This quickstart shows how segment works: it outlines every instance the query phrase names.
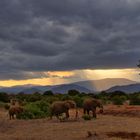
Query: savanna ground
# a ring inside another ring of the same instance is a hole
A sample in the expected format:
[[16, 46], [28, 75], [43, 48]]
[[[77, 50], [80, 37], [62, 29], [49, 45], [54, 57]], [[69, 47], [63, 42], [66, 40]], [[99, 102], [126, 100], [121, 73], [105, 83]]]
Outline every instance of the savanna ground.
[[107, 105], [109, 106], [105, 106], [105, 110], [103, 115], [99, 114], [97, 115], [97, 119], [94, 119], [86, 121], [82, 119], [82, 111], [83, 110], [79, 109], [79, 116], [78, 120], [74, 120], [74, 113], [75, 113], [72, 109], [70, 112], [71, 117], [68, 121], [62, 122], [58, 121], [55, 117], [51, 120], [47, 119], [49, 118], [44, 119], [26, 120], [9, 120], [6, 110], [0, 109], [0, 140], [130, 140], [140, 140], [140, 107], [138, 106], [124, 106]]

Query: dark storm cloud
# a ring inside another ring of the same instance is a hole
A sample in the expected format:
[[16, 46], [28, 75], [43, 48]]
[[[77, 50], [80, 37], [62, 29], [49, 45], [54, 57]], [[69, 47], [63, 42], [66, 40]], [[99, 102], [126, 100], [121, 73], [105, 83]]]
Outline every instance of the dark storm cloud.
[[135, 67], [138, 60], [139, 60], [140, 48], [139, 46], [140, 42], [140, 1], [138, 0], [66, 0], [59, 0], [61, 1], [53, 0], [49, 1], [49, 0], [4, 0], [0, 2], [0, 79], [20, 79], [37, 78], [45, 76], [43, 72], [45, 71], [66, 70], [85, 69], [90, 68], [94, 69], [103, 68], [131, 68]]

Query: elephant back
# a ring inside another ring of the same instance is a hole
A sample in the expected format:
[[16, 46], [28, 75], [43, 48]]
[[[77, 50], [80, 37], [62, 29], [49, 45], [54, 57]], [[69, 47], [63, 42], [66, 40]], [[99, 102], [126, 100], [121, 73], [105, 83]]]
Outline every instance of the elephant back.
[[91, 98], [87, 99], [85, 99], [83, 105], [84, 108], [89, 110], [94, 108], [98, 107], [100, 103], [99, 102], [98, 100]]
[[9, 114], [11, 115], [18, 114], [23, 112], [23, 108], [21, 107], [11, 107], [9, 110]]
[[59, 114], [64, 112], [68, 109], [67, 108], [65, 105], [63, 101], [55, 101], [51, 106], [51, 112], [54, 114]]

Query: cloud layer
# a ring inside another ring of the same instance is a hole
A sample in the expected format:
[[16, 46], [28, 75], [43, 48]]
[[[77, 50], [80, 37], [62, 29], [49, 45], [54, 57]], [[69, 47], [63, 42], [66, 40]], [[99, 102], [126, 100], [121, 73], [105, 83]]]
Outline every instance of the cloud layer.
[[136, 67], [136, 64], [140, 57], [140, 31], [139, 33], [140, 25], [140, 0], [66, 0], [15, 0], [5, 0], [0, 2], [0, 79], [20, 79], [39, 78], [47, 75], [42, 72], [47, 71], [58, 71], [82, 69], [102, 69], [125, 68], [131, 68]]

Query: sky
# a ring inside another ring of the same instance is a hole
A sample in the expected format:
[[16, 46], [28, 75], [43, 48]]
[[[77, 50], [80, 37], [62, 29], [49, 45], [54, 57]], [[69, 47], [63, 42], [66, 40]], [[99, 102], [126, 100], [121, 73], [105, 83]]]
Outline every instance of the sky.
[[139, 73], [139, 69], [137, 68], [137, 64], [140, 57], [140, 0], [58, 0], [4, 0], [0, 2], [0, 86], [9, 86], [27, 84], [34, 84], [49, 85], [73, 82], [77, 81], [86, 80], [108, 78], [126, 78], [138, 81], [140, 80]]

